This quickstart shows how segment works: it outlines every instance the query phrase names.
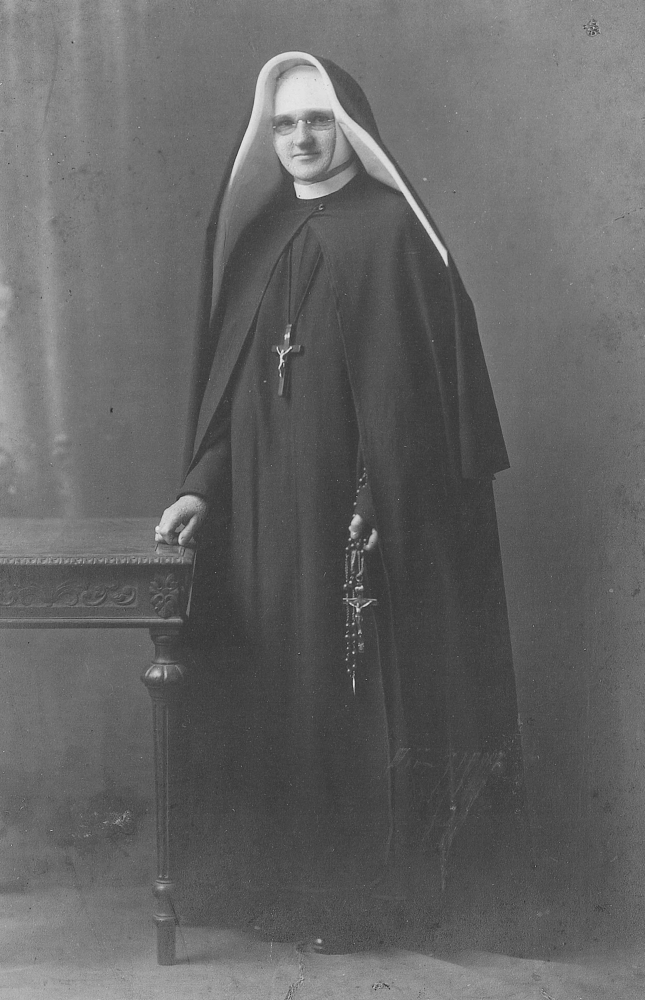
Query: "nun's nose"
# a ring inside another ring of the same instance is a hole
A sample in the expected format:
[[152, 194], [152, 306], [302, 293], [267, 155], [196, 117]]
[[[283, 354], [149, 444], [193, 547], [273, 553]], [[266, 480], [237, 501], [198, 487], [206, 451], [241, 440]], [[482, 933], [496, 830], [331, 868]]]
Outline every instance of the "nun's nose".
[[297, 123], [293, 141], [298, 144], [309, 144], [313, 138], [313, 131], [310, 125], [305, 120], [301, 119]]

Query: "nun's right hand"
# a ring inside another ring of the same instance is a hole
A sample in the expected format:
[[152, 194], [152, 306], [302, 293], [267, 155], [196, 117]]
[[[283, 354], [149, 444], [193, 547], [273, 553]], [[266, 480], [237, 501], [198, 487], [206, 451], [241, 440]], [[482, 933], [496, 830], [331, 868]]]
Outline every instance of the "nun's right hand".
[[173, 504], [164, 511], [159, 523], [155, 528], [155, 542], [163, 542], [169, 545], [177, 545], [184, 546], [190, 544], [205, 520], [208, 508], [208, 502], [200, 496], [188, 494], [181, 497]]

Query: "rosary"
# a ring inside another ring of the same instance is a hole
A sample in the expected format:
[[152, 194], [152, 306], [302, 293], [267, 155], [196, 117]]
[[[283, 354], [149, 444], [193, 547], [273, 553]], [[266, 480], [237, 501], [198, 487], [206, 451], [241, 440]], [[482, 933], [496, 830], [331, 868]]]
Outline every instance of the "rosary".
[[346, 643], [346, 664], [347, 672], [351, 679], [353, 694], [356, 694], [356, 673], [359, 659], [364, 652], [365, 646], [362, 622], [363, 611], [368, 607], [377, 605], [377, 600], [366, 596], [364, 579], [365, 565], [365, 539], [360, 537], [356, 539], [349, 537], [345, 552], [345, 580], [343, 588], [346, 613], [345, 637]]

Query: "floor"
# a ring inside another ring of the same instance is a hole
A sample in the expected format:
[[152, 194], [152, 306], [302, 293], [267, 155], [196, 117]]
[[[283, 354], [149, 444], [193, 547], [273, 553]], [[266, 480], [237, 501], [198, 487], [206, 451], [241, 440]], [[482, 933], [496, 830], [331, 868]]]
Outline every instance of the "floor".
[[106, 842], [88, 854], [71, 847], [65, 853], [64, 864], [34, 865], [24, 878], [6, 880], [0, 887], [0, 1000], [77, 998], [81, 1000], [202, 1000], [351, 1000], [371, 997], [421, 1000], [641, 1000], [645, 995], [645, 947], [619, 953], [602, 930], [576, 927], [575, 906], [565, 912], [546, 892], [521, 886], [513, 875], [502, 884], [499, 864], [487, 870], [479, 857], [473, 869], [461, 864], [449, 890], [441, 919], [413, 927], [387, 941], [348, 955], [319, 955], [290, 944], [258, 940], [248, 923], [228, 906], [227, 885], [221, 884], [219, 913], [209, 926], [179, 925], [177, 964], [171, 968], [156, 965], [149, 873], [152, 830], [143, 831], [138, 841]]
[[179, 929], [177, 965], [159, 968], [155, 962], [148, 896], [142, 886], [78, 888], [59, 886], [55, 889], [5, 894], [1, 927], [2, 953], [0, 994], [3, 998], [103, 1000], [152, 1000], [217, 998], [221, 1000], [330, 1000], [380, 996], [421, 1000], [616, 1000], [641, 1000], [645, 992], [645, 963], [596, 961], [589, 959], [524, 959], [484, 952], [460, 952], [449, 955], [429, 954], [396, 948], [341, 956], [302, 954], [294, 945], [257, 942], [250, 933], [199, 927]]

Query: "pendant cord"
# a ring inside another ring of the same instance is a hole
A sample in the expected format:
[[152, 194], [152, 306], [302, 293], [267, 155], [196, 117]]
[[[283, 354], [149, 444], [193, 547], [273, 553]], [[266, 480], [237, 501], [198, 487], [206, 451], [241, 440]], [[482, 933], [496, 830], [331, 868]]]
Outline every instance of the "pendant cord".
[[288, 253], [288, 267], [287, 280], [288, 284], [287, 293], [287, 325], [292, 327], [291, 314], [292, 288], [293, 268], [293, 241], [289, 244]]
[[287, 324], [293, 330], [300, 315], [312, 286], [315, 277], [322, 259], [322, 251], [318, 247], [318, 253], [296, 312], [292, 320], [291, 318], [292, 286], [293, 280], [293, 264], [292, 260], [293, 250], [293, 239], [289, 246], [288, 259], [288, 284], [287, 307]]

